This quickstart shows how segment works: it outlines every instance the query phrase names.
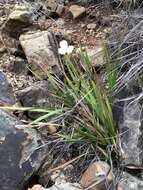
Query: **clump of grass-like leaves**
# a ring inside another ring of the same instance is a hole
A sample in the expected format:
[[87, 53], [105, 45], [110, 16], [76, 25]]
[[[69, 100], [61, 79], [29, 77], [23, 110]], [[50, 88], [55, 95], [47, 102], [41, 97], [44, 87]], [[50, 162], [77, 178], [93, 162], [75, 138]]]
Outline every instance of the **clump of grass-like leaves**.
[[[99, 152], [106, 156], [106, 149], [108, 145], [115, 145], [115, 128], [113, 119], [112, 108], [112, 101], [113, 99], [109, 93], [114, 86], [116, 81], [116, 77], [114, 67], [110, 65], [108, 53], [108, 49], [104, 46], [104, 56], [107, 79], [107, 84], [105, 85], [97, 74], [95, 67], [91, 63], [88, 56], [87, 52], [84, 48], [80, 50], [80, 63], [75, 61], [67, 54], [64, 55], [64, 65], [65, 63], [64, 79], [63, 81], [52, 76], [49, 77], [51, 81], [54, 90], [53, 91], [57, 97], [63, 101], [63, 106], [67, 112], [65, 113], [64, 124], [66, 127], [74, 129], [72, 135], [62, 134], [58, 134], [67, 140], [82, 144], [86, 143], [90, 143], [97, 148]], [[109, 88], [105, 88], [106, 85]]]

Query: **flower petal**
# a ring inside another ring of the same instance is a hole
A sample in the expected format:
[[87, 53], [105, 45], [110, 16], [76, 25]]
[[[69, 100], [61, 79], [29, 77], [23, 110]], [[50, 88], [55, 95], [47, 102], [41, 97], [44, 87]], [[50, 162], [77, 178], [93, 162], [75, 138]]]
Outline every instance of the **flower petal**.
[[67, 51], [64, 50], [66, 49], [60, 48], [59, 47], [58, 52], [59, 54], [64, 55]]
[[66, 40], [62, 40], [62, 42], [61, 40], [59, 44], [60, 46], [60, 47], [67, 50], [68, 48], [68, 44]]
[[70, 54], [71, 54], [74, 49], [74, 46], [69, 46], [67, 50], [67, 53]]

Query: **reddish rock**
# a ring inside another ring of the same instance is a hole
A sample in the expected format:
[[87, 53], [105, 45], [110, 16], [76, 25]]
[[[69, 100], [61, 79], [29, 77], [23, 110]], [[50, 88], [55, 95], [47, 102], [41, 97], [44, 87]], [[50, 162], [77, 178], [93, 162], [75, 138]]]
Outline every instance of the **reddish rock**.
[[89, 167], [85, 172], [82, 177], [80, 183], [83, 188], [88, 188], [90, 190], [105, 190], [111, 183], [113, 179], [113, 175], [109, 165], [105, 162], [100, 161], [92, 163]]
[[73, 19], [76, 19], [82, 16], [86, 13], [86, 9], [84, 7], [77, 5], [72, 5], [71, 7], [70, 5], [69, 11], [72, 15]]

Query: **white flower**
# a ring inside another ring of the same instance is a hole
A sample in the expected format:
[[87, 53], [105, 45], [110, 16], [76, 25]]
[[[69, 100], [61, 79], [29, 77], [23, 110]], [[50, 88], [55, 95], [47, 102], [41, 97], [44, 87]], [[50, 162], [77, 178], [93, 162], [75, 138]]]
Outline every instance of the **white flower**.
[[58, 50], [59, 54], [63, 55], [67, 54], [71, 54], [74, 48], [74, 46], [69, 46], [66, 40], [62, 40], [59, 44], [60, 48]]

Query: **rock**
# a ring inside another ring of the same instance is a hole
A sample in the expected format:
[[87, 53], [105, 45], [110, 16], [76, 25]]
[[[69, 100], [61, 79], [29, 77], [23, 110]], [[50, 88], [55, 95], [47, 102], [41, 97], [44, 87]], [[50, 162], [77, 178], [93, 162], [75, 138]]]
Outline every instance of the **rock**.
[[[34, 129], [30, 126], [26, 127], [13, 116], [9, 114], [2, 110], [0, 110], [0, 165], [0, 189], [3, 190], [15, 190], [24, 189], [25, 185], [27, 185], [32, 175], [33, 176], [37, 172], [43, 161], [46, 155], [46, 147], [44, 146], [44, 142], [41, 138], [39, 133]], [[42, 148], [38, 147], [42, 146]]]
[[14, 54], [16, 50], [17, 52], [19, 49], [19, 38], [20, 34], [28, 30], [28, 27], [32, 27], [33, 22], [35, 18], [34, 19], [34, 15], [36, 15], [35, 11], [37, 11], [37, 8], [34, 6], [33, 8], [30, 3], [19, 3], [21, 4], [16, 4], [12, 10], [11, 11], [7, 19], [4, 23], [1, 28], [2, 38], [3, 41], [5, 46], [9, 52], [9, 53]]
[[66, 183], [62, 183], [60, 184], [56, 184], [53, 186], [47, 189], [48, 190], [58, 190], [56, 189], [61, 190], [82, 190], [79, 184]]
[[57, 0], [48, 0], [50, 1], [46, 1], [46, 7], [49, 8], [51, 12], [56, 12], [56, 11], [58, 4]]
[[71, 5], [73, 6], [70, 6], [69, 11], [72, 15], [74, 20], [75, 19], [76, 19], [82, 16], [86, 13], [86, 9], [84, 7], [76, 5]]
[[13, 68], [13, 72], [17, 74], [24, 73], [26, 72], [26, 61], [23, 59], [19, 57], [16, 57], [14, 63]]
[[87, 52], [91, 62], [93, 65], [103, 65], [104, 63], [103, 48], [103, 47], [100, 43], [95, 46], [91, 48], [93, 49], [91, 49], [87, 48]]
[[64, 28], [65, 23], [64, 19], [60, 18], [56, 20], [56, 26], [57, 24], [59, 28]]
[[16, 6], [15, 4], [14, 10], [9, 16], [9, 23], [10, 21], [14, 21], [14, 20], [18, 22], [29, 23], [31, 23], [32, 19], [31, 21], [32, 15], [32, 11], [29, 10], [30, 4], [17, 4]]
[[117, 186], [117, 190], [142, 190], [143, 188], [143, 180], [132, 176], [132, 175], [129, 174], [124, 172], [121, 179], [120, 180], [120, 181]]
[[28, 190], [47, 190], [40, 185], [35, 185], [31, 188], [28, 188]]
[[48, 31], [39, 31], [37, 32], [31, 33], [27, 33], [20, 36], [20, 42], [23, 49], [27, 58], [28, 62], [30, 65], [32, 69], [31, 70], [37, 75], [42, 78], [47, 78], [47, 73], [49, 72], [60, 75], [60, 70], [58, 58], [56, 50], [57, 49], [55, 43], [52, 33]]
[[64, 6], [63, 3], [60, 3], [56, 0], [51, 0], [46, 2], [46, 7], [48, 10], [49, 14], [47, 15], [51, 16], [49, 15], [53, 16], [51, 15], [55, 14], [59, 16], [61, 16], [64, 10]]
[[33, 186], [32, 189], [27, 189], [30, 190], [82, 190], [79, 184], [66, 183], [62, 183], [60, 184], [56, 184], [49, 188], [46, 188], [48, 189], [41, 187], [43, 186], [37, 185]]
[[47, 128], [48, 133], [51, 135], [57, 132], [57, 128], [51, 125], [52, 126], [48, 125], [50, 126], [46, 126]]
[[13, 92], [12, 87], [8, 82], [6, 77], [1, 71], [0, 73], [0, 105], [10, 104], [12, 104], [10, 105], [15, 104], [15, 98]]
[[95, 30], [97, 26], [95, 23], [91, 23], [87, 25], [87, 29], [91, 30], [89, 29], [94, 30]]
[[[134, 86], [134, 91], [132, 86], [131, 85], [122, 89], [118, 96], [120, 98], [116, 103], [113, 110], [114, 116], [114, 118], [117, 123], [120, 135], [119, 142], [118, 142], [122, 159], [122, 164], [127, 167], [132, 168], [138, 168], [143, 167], [143, 148], [142, 137], [143, 133], [142, 116], [142, 104], [141, 100], [131, 99], [125, 99], [130, 97], [133, 95], [134, 97], [136, 93], [139, 93], [139, 88]], [[134, 84], [133, 80], [131, 83]]]
[[[48, 109], [52, 109], [60, 106], [60, 104], [57, 99], [52, 96], [51, 91], [51, 86], [50, 82], [46, 81], [41, 81], [36, 83], [31, 86], [17, 92], [17, 97], [21, 103], [24, 107], [30, 107], [34, 106], [39, 107], [46, 107]], [[30, 116], [33, 120], [42, 114], [39, 115], [39, 113], [29, 112], [29, 118]]]
[[90, 190], [105, 190], [111, 183], [113, 179], [113, 175], [109, 165], [105, 162], [99, 161], [97, 162], [95, 162], [90, 165], [83, 175], [80, 181], [81, 186], [84, 188], [88, 188]]
[[61, 16], [64, 11], [64, 6], [59, 4], [58, 5], [56, 11], [57, 15], [60, 16]]
[[3, 55], [4, 52], [6, 52], [6, 48], [2, 40], [2, 37], [0, 35], [0, 56]]
[[139, 166], [143, 166], [143, 147], [141, 138], [143, 134], [143, 128], [141, 118], [142, 109], [142, 105], [141, 104], [136, 102], [134, 103], [127, 103], [127, 101], [124, 105], [123, 112], [123, 122], [119, 125], [121, 136], [121, 142], [122, 156], [124, 160], [124, 164], [130, 166], [130, 165]]
[[9, 58], [10, 61], [2, 64], [2, 68], [6, 70], [4, 71], [7, 71], [18, 74], [26, 74], [28, 69], [26, 67], [26, 61], [23, 59], [19, 57], [14, 57], [16, 56], [11, 55]]
[[23, 30], [25, 28], [31, 25], [34, 20], [33, 19], [33, 13], [31, 7], [31, 5], [26, 3], [22, 3], [20, 4], [16, 4], [13, 11], [10, 14], [2, 30], [3, 34], [4, 32], [9, 34], [9, 36], [16, 38]]

